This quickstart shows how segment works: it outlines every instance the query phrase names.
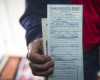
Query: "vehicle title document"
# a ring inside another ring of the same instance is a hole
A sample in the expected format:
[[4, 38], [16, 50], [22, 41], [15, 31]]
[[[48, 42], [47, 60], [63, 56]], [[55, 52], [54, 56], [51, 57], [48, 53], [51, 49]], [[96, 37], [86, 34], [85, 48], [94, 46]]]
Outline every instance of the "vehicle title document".
[[[83, 55], [82, 38], [82, 28], [83, 12], [83, 6], [81, 5], [67, 5], [53, 4], [49, 4], [47, 8], [47, 21], [46, 21], [48, 25], [45, 27], [46, 33], [45, 33], [47, 36], [45, 40], [45, 42], [47, 41], [47, 47], [46, 46], [43, 48], [47, 48], [49, 49], [45, 51], [51, 57], [54, 62], [54, 70], [53, 74], [48, 77], [48, 80], [84, 80], [83, 77]], [[44, 41], [44, 36], [43, 39]]]

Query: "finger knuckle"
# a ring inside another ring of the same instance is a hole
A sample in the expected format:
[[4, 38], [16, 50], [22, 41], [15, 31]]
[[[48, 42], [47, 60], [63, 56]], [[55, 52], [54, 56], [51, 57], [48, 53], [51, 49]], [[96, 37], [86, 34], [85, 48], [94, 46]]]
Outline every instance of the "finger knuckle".
[[47, 74], [47, 72], [42, 72], [41, 74], [42, 76], [46, 76]]
[[48, 70], [48, 73], [52, 73], [54, 70], [55, 69], [51, 68]]
[[47, 61], [46, 60], [44, 56], [42, 54], [41, 58], [42, 56], [41, 61], [43, 62]]
[[38, 76], [37, 72], [33, 70], [32, 69], [32, 74], [36, 76]]
[[29, 53], [29, 60], [32, 61], [33, 61], [34, 57], [34, 54], [33, 53]]
[[31, 62], [30, 61], [29, 65], [32, 70], [33, 66]]
[[37, 66], [33, 64], [32, 67], [32, 69], [38, 69], [38, 67]]
[[39, 68], [35, 65], [37, 64], [33, 64], [29, 66], [32, 68], [30, 69], [36, 70]]
[[32, 74], [36, 76], [37, 76], [39, 75], [35, 72], [35, 73]]
[[45, 70], [49, 68], [47, 66], [44, 66], [41, 68]]
[[29, 66], [31, 66], [31, 62], [29, 62]]
[[31, 60], [31, 56], [29, 56], [29, 60]]
[[47, 69], [49, 68], [49, 64], [45, 64], [44, 68]]

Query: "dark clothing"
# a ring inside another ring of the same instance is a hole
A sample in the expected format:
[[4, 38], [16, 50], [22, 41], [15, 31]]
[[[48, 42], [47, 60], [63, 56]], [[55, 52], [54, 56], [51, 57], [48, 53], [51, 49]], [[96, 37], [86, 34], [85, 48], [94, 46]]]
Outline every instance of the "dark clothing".
[[64, 1], [66, 0], [49, 0], [51, 1], [47, 0], [26, 0], [26, 8], [25, 12], [21, 18], [20, 21], [22, 25], [26, 30], [26, 35], [27, 45], [31, 42], [37, 39], [38, 38], [42, 37], [42, 33], [41, 22], [41, 18], [46, 18], [47, 16], [47, 3], [50, 4], [61, 4], [70, 3], [66, 1], [68, 0]]
[[[84, 56], [84, 74], [85, 80], [97, 80], [98, 63], [98, 48], [96, 49], [91, 49], [95, 46], [99, 44], [100, 44], [100, 0], [71, 0], [71, 1], [69, 0], [71, 4], [83, 4], [83, 40]], [[38, 38], [42, 37], [41, 19], [42, 18], [46, 18], [47, 16], [47, 4], [65, 4], [70, 3], [66, 0], [26, 0], [26, 8], [25, 12], [21, 18], [20, 21], [22, 25], [26, 30], [26, 35], [27, 45], [31, 42], [37, 39]], [[88, 51], [89, 51], [90, 49], [90, 52], [85, 52]], [[94, 51], [91, 51], [92, 50]]]
[[97, 77], [98, 79], [97, 73], [99, 70], [99, 48], [97, 45], [96, 47], [89, 51], [83, 53], [84, 65], [84, 80], [98, 80]]
[[70, 3], [67, 1], [70, 1], [71, 4], [83, 4], [83, 47], [84, 51], [86, 51], [93, 48], [95, 46], [99, 44], [100, 44], [100, 0], [30, 0], [26, 0], [26, 9], [24, 14], [20, 20], [21, 23], [26, 30], [26, 36], [27, 44], [28, 44], [36, 39], [40, 37], [42, 37], [41, 19], [42, 18], [46, 18], [47, 16], [47, 4], [63, 4]]

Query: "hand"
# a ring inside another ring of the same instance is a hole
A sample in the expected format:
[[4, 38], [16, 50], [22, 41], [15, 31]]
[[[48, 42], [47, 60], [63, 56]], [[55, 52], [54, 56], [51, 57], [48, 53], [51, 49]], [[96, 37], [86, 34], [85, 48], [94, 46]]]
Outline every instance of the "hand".
[[53, 71], [54, 62], [52, 61], [50, 56], [46, 55], [42, 55], [44, 54], [43, 49], [43, 42], [42, 38], [39, 38], [33, 42], [31, 42], [28, 46], [28, 50], [27, 59], [31, 61], [30, 62], [29, 64], [32, 71], [33, 75], [40, 76], [49, 76]]

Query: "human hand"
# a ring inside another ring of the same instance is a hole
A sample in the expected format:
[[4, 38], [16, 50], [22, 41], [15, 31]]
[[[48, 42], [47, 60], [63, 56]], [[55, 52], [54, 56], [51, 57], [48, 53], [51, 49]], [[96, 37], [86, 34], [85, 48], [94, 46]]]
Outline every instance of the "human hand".
[[43, 39], [41, 38], [39, 38], [33, 42], [31, 42], [28, 46], [28, 50], [27, 59], [31, 62], [29, 64], [32, 71], [33, 75], [40, 76], [49, 76], [53, 71], [54, 62], [52, 61], [50, 56], [46, 55], [44, 55], [43, 46]]

